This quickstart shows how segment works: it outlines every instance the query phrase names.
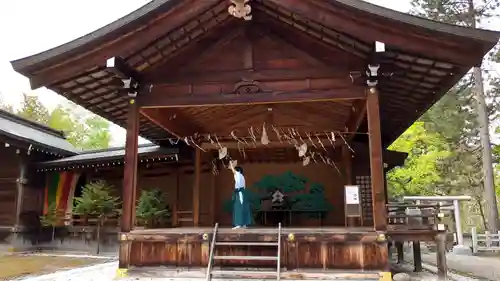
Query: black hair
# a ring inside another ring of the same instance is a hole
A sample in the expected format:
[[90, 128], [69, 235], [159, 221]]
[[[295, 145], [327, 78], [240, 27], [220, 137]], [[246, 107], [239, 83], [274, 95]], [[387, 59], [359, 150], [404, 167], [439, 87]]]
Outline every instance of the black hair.
[[236, 169], [234, 170], [242, 174], [243, 176], [243, 171], [242, 167], [238, 166], [237, 166], [233, 169]]

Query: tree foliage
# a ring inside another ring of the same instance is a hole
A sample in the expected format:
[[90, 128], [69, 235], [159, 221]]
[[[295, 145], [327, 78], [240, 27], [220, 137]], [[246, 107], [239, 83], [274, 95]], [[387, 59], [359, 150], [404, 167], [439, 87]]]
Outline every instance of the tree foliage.
[[75, 201], [73, 212], [78, 215], [85, 216], [94, 216], [103, 219], [118, 214], [120, 210], [120, 198], [113, 195], [114, 187], [103, 180], [89, 183], [83, 187], [81, 196], [74, 199]]
[[[404, 166], [392, 170], [388, 175], [388, 182], [390, 196], [396, 198], [402, 195], [458, 195], [467, 194], [472, 196], [473, 201], [468, 207], [469, 217], [475, 217], [474, 224], [483, 228], [485, 224], [485, 218], [483, 209], [484, 199], [481, 146], [476, 111], [476, 104], [473, 94], [474, 79], [471, 75], [467, 75], [456, 85], [437, 103], [414, 124], [392, 145], [391, 149], [407, 152], [409, 154]], [[473, 27], [495, 15], [499, 10], [499, 0], [478, 0], [473, 2], [474, 10], [470, 9], [470, 0], [457, 1], [453, 0], [412, 0], [412, 8], [411, 13], [423, 17], [452, 24]], [[500, 85], [498, 73], [489, 73], [486, 66], [483, 70], [490, 86], [486, 94], [490, 118], [493, 121], [497, 119], [499, 110]], [[489, 55], [485, 65], [491, 64], [490, 59], [500, 59], [498, 51]], [[500, 159], [500, 148], [494, 147], [495, 159]], [[480, 220], [483, 224], [477, 225]]]
[[171, 214], [169, 206], [166, 201], [166, 194], [159, 189], [152, 189], [150, 190], [142, 190], [139, 198], [137, 203], [136, 212], [136, 216], [140, 223], [146, 226], [151, 227], [155, 226], [155, 224], [160, 223], [164, 221], [169, 218]]
[[59, 211], [56, 206], [55, 202], [51, 204], [48, 207], [47, 213], [39, 217], [40, 218], [40, 222], [43, 227], [51, 227], [52, 229], [52, 233], [51, 238], [52, 242], [55, 238], [55, 230], [58, 225], [58, 224], [62, 222], [63, 217], [61, 217]]
[[111, 140], [111, 135], [109, 131], [110, 123], [97, 115], [77, 114], [76, 106], [68, 105], [57, 105], [52, 111], [46, 108], [37, 96], [23, 94], [23, 100], [18, 110], [9, 105], [1, 104], [0, 108], [15, 114], [26, 119], [45, 125], [56, 130], [64, 132], [68, 141], [76, 147], [84, 150], [108, 148]]

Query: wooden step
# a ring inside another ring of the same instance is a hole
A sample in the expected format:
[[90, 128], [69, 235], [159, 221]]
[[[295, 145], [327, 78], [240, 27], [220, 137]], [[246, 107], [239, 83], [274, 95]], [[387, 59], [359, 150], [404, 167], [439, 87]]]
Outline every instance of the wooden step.
[[218, 246], [262, 246], [277, 247], [279, 243], [275, 242], [216, 242], [215, 245]]
[[212, 270], [212, 274], [214, 275], [231, 276], [237, 276], [241, 277], [250, 276], [255, 278], [256, 277], [276, 277], [277, 273], [276, 271], [269, 271], [249, 270], [227, 270], [222, 269], [218, 270]]
[[272, 261], [277, 261], [279, 257], [275, 256], [214, 256], [213, 258], [217, 260], [253, 260]]

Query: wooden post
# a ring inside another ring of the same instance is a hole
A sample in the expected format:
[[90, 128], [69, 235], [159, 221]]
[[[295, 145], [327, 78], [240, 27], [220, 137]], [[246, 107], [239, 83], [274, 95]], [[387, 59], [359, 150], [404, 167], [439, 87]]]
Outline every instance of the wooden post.
[[345, 178], [345, 184], [348, 185], [352, 185], [352, 156], [351, 152], [345, 144], [342, 148], [342, 161], [344, 166]]
[[380, 120], [379, 99], [378, 90], [374, 87], [367, 90], [367, 115], [369, 139], [370, 155], [370, 167], [372, 191], [373, 213], [373, 221], [375, 230], [385, 231], [387, 227], [387, 215], [384, 186], [384, 171], [382, 157], [382, 146]]
[[199, 226], [200, 212], [200, 185], [201, 163], [201, 150], [196, 148], [195, 147], [194, 171], [193, 194], [193, 223], [195, 227]]
[[15, 223], [16, 232], [17, 234], [18, 229], [21, 225], [20, 217], [22, 212], [23, 207], [23, 203], [24, 187], [27, 182], [26, 176], [27, 174], [27, 169], [25, 160], [23, 156], [19, 155], [19, 176], [17, 180], [16, 181], [17, 192], [16, 199], [16, 212]]
[[211, 222], [213, 225], [215, 224], [217, 220], [216, 213], [217, 200], [216, 193], [216, 187], [217, 189], [216, 182], [216, 176], [213, 172], [212, 174], [211, 180], [210, 201], [210, 214]]
[[173, 197], [172, 216], [172, 226], [177, 227], [178, 225], [178, 206], [179, 194], [180, 174], [180, 168], [175, 166], [174, 170], [176, 181], [173, 194], [172, 197]]
[[447, 280], [447, 272], [446, 251], [446, 232], [441, 232], [436, 235], [436, 239], [437, 253], [436, 251], [437, 258], [438, 280]]
[[413, 252], [414, 268], [414, 272], [422, 272], [422, 265], [421, 246], [420, 241], [414, 241], [412, 242], [413, 246]]
[[399, 241], [396, 241], [395, 244], [397, 252], [397, 263], [400, 264], [404, 263], [404, 243]]
[[[139, 125], [139, 116], [138, 105], [132, 100], [130, 101], [128, 112], [125, 153], [125, 158], [123, 184], [122, 197], [123, 202], [122, 206], [121, 227], [121, 232], [124, 233], [130, 232], [133, 226], [135, 215], [135, 193], [137, 182], [138, 141]], [[126, 241], [120, 240], [119, 261], [119, 268], [128, 268], [130, 263], [130, 251], [131, 245]]]
[[478, 241], [477, 238], [477, 229], [476, 227], [472, 227], [471, 231], [472, 239], [472, 252], [473, 254], [477, 254]]

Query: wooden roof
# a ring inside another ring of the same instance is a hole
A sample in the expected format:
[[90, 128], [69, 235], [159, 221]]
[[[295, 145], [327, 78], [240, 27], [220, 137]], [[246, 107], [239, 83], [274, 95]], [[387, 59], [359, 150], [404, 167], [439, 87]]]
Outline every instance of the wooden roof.
[[[125, 126], [127, 107], [127, 94], [119, 91], [116, 82], [116, 77], [105, 69], [106, 58], [120, 56], [146, 80], [163, 83], [192, 85], [192, 81], [181, 81], [180, 72], [207, 49], [220, 48], [221, 40], [228, 40], [234, 30], [248, 25], [264, 37], [278, 38], [289, 46], [300, 50], [323, 63], [323, 68], [340, 69], [345, 80], [355, 71], [365, 73], [362, 67], [368, 65], [375, 40], [385, 42], [387, 50], [381, 60], [380, 102], [383, 141], [387, 145], [395, 139], [464, 75], [473, 66], [480, 64], [484, 55], [497, 43], [500, 36], [498, 32], [466, 28], [431, 21], [390, 10], [361, 1], [339, 0], [251, 0], [253, 21], [244, 22], [229, 15], [227, 11], [229, 0], [158, 0], [153, 1], [134, 12], [92, 33], [68, 43], [36, 55], [11, 62], [14, 69], [29, 78], [33, 88], [46, 86], [73, 101], [121, 126]], [[151, 140], [159, 140], [171, 136], [164, 129], [142, 115], [140, 132], [142, 136]], [[361, 125], [359, 130], [366, 130], [366, 125]], [[328, 104], [323, 104], [324, 110], [328, 111]], [[180, 114], [194, 114], [188, 110]], [[341, 74], [331, 73], [330, 78]], [[309, 78], [310, 72], [302, 78]]]

